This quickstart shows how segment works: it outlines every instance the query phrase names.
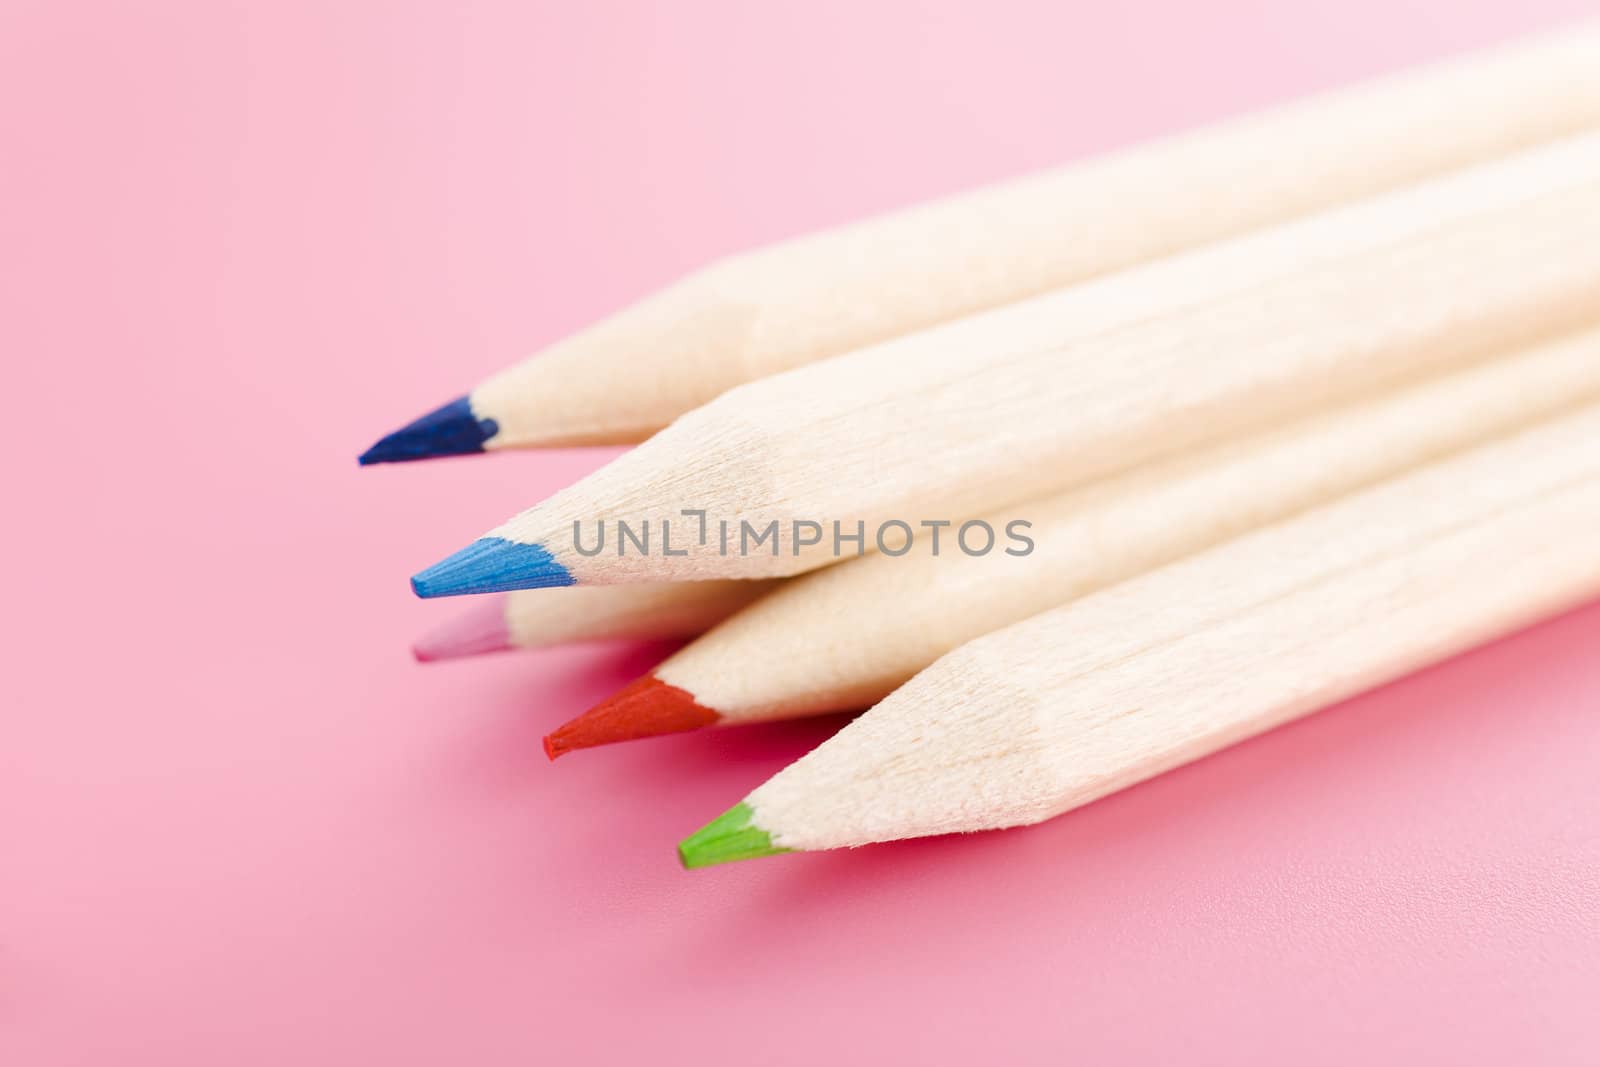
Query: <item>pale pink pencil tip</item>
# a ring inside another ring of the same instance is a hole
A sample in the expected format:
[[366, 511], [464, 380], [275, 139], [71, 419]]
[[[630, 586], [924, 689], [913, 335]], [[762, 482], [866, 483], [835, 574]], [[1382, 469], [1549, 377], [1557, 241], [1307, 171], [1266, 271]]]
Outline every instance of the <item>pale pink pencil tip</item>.
[[461, 615], [419, 639], [412, 647], [413, 656], [420, 662], [460, 658], [511, 649], [512, 645], [506, 618], [506, 598], [503, 594], [484, 597]]

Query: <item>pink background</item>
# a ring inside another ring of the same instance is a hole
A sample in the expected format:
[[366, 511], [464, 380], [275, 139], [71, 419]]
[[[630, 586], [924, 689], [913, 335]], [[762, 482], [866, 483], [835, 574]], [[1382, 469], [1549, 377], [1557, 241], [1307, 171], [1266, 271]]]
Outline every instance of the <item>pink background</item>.
[[649, 665], [660, 649], [600, 647], [422, 667], [408, 660], [408, 640], [456, 606], [412, 600], [407, 574], [601, 461], [603, 453], [520, 455], [359, 472], [353, 458], [371, 439], [504, 363], [723, 252], [1066, 159], [1568, 18], [1592, 3], [1361, 0], [1347, 3], [392, 3], [5, 0], [0, 13], [0, 328], [6, 368], [5, 675], [0, 765], [0, 1061], [20, 1067], [410, 1064], [911, 1062], [1594, 1063], [1600, 1055], [1600, 606], [1592, 607], [1036, 829], [680, 872], [673, 842], [828, 734], [832, 721], [672, 739], [544, 762], [539, 736]]

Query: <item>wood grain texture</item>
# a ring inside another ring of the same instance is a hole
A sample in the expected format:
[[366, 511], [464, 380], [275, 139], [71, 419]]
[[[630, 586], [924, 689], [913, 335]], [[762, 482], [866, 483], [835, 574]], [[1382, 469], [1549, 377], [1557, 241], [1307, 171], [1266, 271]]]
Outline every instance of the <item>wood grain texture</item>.
[[1576, 132], [1600, 122], [1600, 30], [1590, 25], [1299, 102], [1260, 114], [723, 260], [480, 384], [470, 396], [472, 412], [498, 427], [483, 447], [636, 442], [735, 385], [1172, 253], [1277, 223]]
[[677, 638], [698, 634], [777, 587], [775, 582], [712, 581], [696, 583], [668, 583], [605, 587], [571, 587], [555, 589], [519, 591], [506, 594], [505, 615], [512, 645], [519, 647], [537, 647], [577, 641], [619, 638], [640, 639]]
[[1450, 459], [975, 641], [941, 659], [871, 711], [749, 795], [753, 820], [779, 848], [822, 849], [914, 836], [1035, 823], [1600, 595], [1600, 405], [1592, 407]]
[[697, 636], [774, 589], [780, 582], [710, 581], [689, 583], [647, 583], [623, 586], [571, 586], [549, 589], [523, 590], [483, 597], [422, 637], [412, 647], [420, 661], [452, 659], [520, 648], [538, 648], [589, 641], [678, 639]]
[[927, 535], [904, 557], [873, 555], [797, 578], [725, 620], [663, 662], [654, 675], [719, 712], [723, 725], [869, 707], [940, 656], [968, 641], [1292, 514], [1600, 397], [1600, 330], [1591, 330], [1287, 427], [1019, 507], [1036, 547], [1029, 556], [964, 555], [946, 529], [937, 556]]
[[[794, 551], [789, 536], [798, 520], [874, 530], [882, 521], [958, 520], [1258, 430], [1430, 374], [1442, 373], [1585, 321], [1600, 285], [1600, 135], [1587, 135], [1336, 211], [739, 387], [688, 415], [643, 445], [488, 534], [504, 543], [540, 545], [579, 584], [774, 576], [810, 570], [833, 559], [823, 551]], [[618, 521], [677, 524], [683, 554], [577, 554], [573, 527]], [[719, 554], [715, 535], [702, 545], [683, 537], [682, 508], [701, 508], [730, 524], [779, 525], [774, 553]]]

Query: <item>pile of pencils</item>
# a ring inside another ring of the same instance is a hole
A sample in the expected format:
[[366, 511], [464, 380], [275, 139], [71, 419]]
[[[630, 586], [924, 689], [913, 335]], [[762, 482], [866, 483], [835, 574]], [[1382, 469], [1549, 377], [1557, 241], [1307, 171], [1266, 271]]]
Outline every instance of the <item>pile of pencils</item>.
[[548, 736], [549, 754], [671, 732], [866, 708], [863, 715], [679, 845], [685, 865], [1036, 823], [1600, 594], [1600, 27], [1590, 25], [722, 261], [496, 377], [373, 445], [363, 464], [524, 447], [637, 442], [638, 447], [413, 578], [418, 595], [499, 594], [417, 646], [423, 660], [604, 637], [694, 637], [652, 673]]

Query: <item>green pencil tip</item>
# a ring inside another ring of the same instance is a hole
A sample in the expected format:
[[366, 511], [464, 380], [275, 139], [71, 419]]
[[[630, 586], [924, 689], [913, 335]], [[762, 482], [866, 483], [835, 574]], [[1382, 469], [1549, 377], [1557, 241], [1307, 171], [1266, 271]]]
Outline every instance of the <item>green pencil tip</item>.
[[683, 867], [690, 869], [738, 860], [755, 858], [783, 853], [791, 850], [775, 846], [767, 832], [751, 823], [753, 813], [747, 804], [741, 802], [682, 841], [677, 848]]

